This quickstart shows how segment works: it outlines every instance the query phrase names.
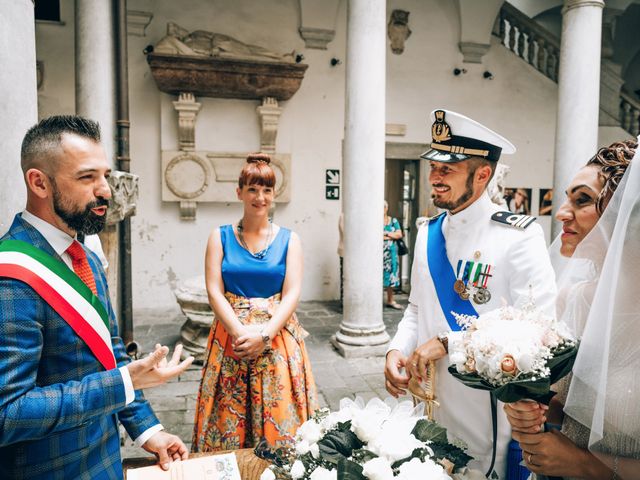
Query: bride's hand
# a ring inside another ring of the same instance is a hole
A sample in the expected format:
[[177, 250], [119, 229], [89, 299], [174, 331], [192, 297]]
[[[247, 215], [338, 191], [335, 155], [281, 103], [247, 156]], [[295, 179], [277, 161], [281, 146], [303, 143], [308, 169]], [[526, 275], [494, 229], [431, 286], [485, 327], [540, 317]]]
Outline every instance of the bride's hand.
[[542, 430], [542, 426], [546, 421], [546, 413], [548, 409], [546, 405], [531, 401], [517, 401], [519, 402], [507, 403], [503, 407], [513, 432], [532, 433], [538, 433]]

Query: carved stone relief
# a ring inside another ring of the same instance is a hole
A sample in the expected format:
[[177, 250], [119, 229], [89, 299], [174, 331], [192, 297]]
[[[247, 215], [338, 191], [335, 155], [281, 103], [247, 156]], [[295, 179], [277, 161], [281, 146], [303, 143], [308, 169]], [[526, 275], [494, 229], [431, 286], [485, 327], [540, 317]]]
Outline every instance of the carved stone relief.
[[174, 107], [178, 114], [178, 126], [179, 148], [186, 151], [195, 150], [195, 123], [197, 115], [201, 108], [201, 104], [195, 101], [195, 96], [191, 93], [180, 93], [178, 101], [173, 102]]
[[109, 202], [109, 207], [107, 215], [107, 225], [113, 225], [131, 216], [135, 215], [136, 211], [136, 206], [139, 192], [138, 183], [139, 176], [127, 172], [119, 171], [112, 171], [108, 179], [112, 193], [112, 197]]
[[261, 152], [272, 154], [275, 153], [275, 149], [279, 120], [282, 110], [283, 109], [278, 107], [278, 103], [275, 98], [265, 97], [261, 106], [257, 107], [257, 112], [260, 120], [261, 130]]
[[387, 27], [387, 33], [388, 37], [391, 42], [391, 47], [392, 53], [399, 55], [403, 53], [405, 41], [409, 38], [412, 32], [409, 27], [408, 24], [410, 12], [397, 9], [392, 11]]

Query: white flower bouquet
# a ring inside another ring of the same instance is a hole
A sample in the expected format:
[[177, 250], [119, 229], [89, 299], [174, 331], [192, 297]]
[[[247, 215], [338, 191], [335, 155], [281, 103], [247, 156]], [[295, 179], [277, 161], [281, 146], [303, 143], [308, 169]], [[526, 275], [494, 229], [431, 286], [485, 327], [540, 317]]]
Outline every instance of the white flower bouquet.
[[449, 339], [449, 372], [469, 387], [492, 391], [499, 400], [507, 403], [529, 398], [547, 404], [553, 394], [550, 390], [551, 385], [570, 372], [577, 352], [577, 344], [566, 325], [543, 313], [532, 302], [519, 309], [507, 305], [478, 316], [454, 315], [463, 329], [458, 332], [451, 332]]
[[410, 401], [398, 402], [391, 397], [384, 401], [375, 398], [366, 403], [360, 398], [353, 400], [344, 398], [340, 403], [339, 411], [330, 413], [328, 409], [321, 409], [297, 430], [295, 447], [285, 452], [281, 451], [269, 458], [274, 464], [263, 472], [261, 480], [285, 479], [290, 480], [412, 480], [420, 478], [426, 480], [465, 480], [486, 479], [480, 472], [465, 467], [472, 458], [465, 453], [465, 448], [462, 444], [449, 442], [446, 430], [422, 415], [424, 404], [414, 405]]

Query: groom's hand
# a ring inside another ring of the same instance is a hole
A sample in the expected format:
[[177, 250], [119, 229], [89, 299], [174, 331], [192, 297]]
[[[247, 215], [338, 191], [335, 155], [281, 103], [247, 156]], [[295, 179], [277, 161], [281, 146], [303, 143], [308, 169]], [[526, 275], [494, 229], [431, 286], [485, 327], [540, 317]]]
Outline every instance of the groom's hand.
[[438, 360], [444, 357], [447, 353], [441, 341], [434, 337], [425, 343], [417, 347], [407, 361], [407, 369], [411, 377], [415, 377], [420, 381], [427, 379], [427, 366], [429, 361], [434, 360]]
[[405, 367], [406, 359], [400, 351], [396, 350], [392, 350], [387, 353], [384, 373], [385, 377], [385, 388], [392, 396], [396, 398], [401, 395], [405, 395], [408, 384], [409, 378], [405, 373], [401, 373], [401, 369]]
[[155, 351], [145, 358], [131, 362], [127, 366], [135, 390], [150, 388], [163, 384], [182, 373], [190, 366], [194, 359], [192, 355], [180, 363], [180, 357], [182, 350], [182, 345], [177, 346], [170, 361], [165, 360], [169, 350], [166, 346], [156, 345]]

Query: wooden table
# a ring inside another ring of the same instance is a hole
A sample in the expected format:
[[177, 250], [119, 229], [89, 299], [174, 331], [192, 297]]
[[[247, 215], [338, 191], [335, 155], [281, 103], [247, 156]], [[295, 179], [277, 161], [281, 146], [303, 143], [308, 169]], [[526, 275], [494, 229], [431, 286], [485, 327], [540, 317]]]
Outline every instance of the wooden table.
[[[229, 451], [220, 451], [208, 453], [200, 453], [190, 454], [190, 458], [194, 458], [211, 455], [215, 455], [227, 453], [235, 453], [242, 480], [258, 480], [263, 471], [271, 464], [269, 462], [258, 457], [254, 453], [252, 448]], [[128, 469], [149, 466], [157, 463], [156, 457], [138, 457], [136, 458], [128, 458], [123, 461], [123, 467], [126, 480], [126, 474]]]

